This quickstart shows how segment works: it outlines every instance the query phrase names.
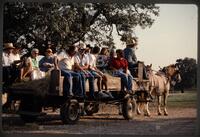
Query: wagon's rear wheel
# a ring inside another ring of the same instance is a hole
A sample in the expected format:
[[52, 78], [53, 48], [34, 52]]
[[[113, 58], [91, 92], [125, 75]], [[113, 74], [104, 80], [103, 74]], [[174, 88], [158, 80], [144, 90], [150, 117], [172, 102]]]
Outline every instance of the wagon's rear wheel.
[[37, 117], [37, 116], [26, 115], [24, 114], [20, 114], [20, 118], [25, 122], [28, 123], [32, 123], [36, 121]]
[[27, 123], [31, 123], [35, 121], [36, 121], [37, 117], [39, 116], [41, 111], [42, 111], [42, 106], [39, 98], [33, 97], [25, 97], [21, 100], [20, 104], [18, 113], [19, 113], [22, 120]]
[[99, 110], [99, 104], [95, 103], [86, 103], [85, 106], [85, 110], [86, 114], [90, 116], [93, 115], [93, 114], [98, 112]]
[[73, 124], [77, 123], [80, 118], [79, 105], [78, 101], [76, 100], [70, 100], [66, 102], [60, 109], [60, 113], [61, 119], [64, 124]]
[[128, 120], [133, 119], [134, 114], [136, 105], [136, 103], [135, 99], [134, 99], [129, 98], [125, 99], [122, 105], [122, 113], [124, 117], [124, 118]]

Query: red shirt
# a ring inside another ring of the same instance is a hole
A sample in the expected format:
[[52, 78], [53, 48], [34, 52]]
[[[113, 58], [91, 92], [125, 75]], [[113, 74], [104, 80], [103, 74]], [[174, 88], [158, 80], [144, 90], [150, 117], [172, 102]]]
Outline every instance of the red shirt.
[[128, 68], [128, 64], [127, 60], [123, 58], [119, 59], [118, 58], [114, 58], [111, 63], [114, 68], [117, 69], [122, 69], [126, 70]]

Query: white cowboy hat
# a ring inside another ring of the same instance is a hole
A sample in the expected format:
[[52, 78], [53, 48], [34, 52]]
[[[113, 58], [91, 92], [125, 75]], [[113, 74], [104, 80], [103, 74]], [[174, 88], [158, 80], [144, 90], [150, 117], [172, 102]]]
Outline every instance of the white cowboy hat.
[[14, 49], [15, 47], [14, 48], [13, 43], [5, 43], [4, 46], [3, 50], [4, 49]]
[[74, 46], [80, 49], [86, 49], [86, 44], [81, 42], [78, 42], [74, 44]]
[[86, 49], [86, 45], [84, 43], [80, 43], [79, 46], [80, 49]]
[[34, 53], [39, 53], [39, 50], [37, 48], [33, 48], [31, 51], [31, 53], [36, 52]]

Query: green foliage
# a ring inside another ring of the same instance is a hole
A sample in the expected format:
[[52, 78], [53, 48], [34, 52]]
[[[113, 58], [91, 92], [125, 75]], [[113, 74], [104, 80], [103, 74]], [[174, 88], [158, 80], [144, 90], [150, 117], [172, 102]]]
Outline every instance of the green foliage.
[[197, 65], [196, 60], [192, 58], [187, 58], [187, 57], [183, 59], [178, 59], [176, 60], [176, 64], [179, 68], [182, 80], [180, 84], [176, 87], [174, 88], [179, 88], [177, 87], [182, 86], [184, 88], [196, 88], [197, 84]]
[[123, 36], [127, 34], [134, 33], [134, 29], [136, 26], [140, 26], [145, 29], [147, 27], [151, 27], [155, 20], [154, 18], [159, 15], [159, 7], [152, 4], [134, 4], [110, 3], [35, 3], [12, 2], [4, 4], [4, 30], [3, 34], [4, 38], [4, 42], [11, 41], [9, 42], [18, 43], [24, 47], [22, 48], [29, 48], [32, 46], [26, 46], [34, 40], [34, 47], [38, 47], [40, 50], [49, 40], [56, 45], [59, 43], [66, 47], [81, 40], [86, 41], [97, 43], [97, 45], [114, 46], [112, 34], [114, 27], [116, 28], [119, 36]]

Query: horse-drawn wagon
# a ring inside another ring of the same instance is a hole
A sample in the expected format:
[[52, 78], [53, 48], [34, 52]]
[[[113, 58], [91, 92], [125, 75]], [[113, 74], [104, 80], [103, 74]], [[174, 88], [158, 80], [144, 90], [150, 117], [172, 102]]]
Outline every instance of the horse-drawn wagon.
[[16, 86], [12, 86], [7, 92], [9, 95], [9, 101], [19, 101], [19, 106], [16, 112], [25, 122], [31, 122], [35, 121], [37, 117], [46, 114], [42, 110], [42, 108], [47, 107], [51, 107], [60, 108], [60, 113], [61, 119], [63, 123], [72, 124], [76, 123], [79, 119], [84, 110], [88, 115], [92, 115], [93, 113], [97, 113], [99, 109], [99, 105], [103, 103], [108, 104], [121, 105], [122, 113], [125, 119], [133, 119], [134, 113], [136, 106], [136, 102], [148, 102], [147, 98], [148, 96], [148, 80], [143, 80], [143, 63], [139, 63], [137, 71], [137, 78], [134, 78], [134, 93], [130, 94], [119, 91], [110, 91], [114, 98], [110, 99], [102, 99], [98, 98], [94, 100], [84, 99], [74, 97], [70, 98], [65, 96], [63, 92], [63, 77], [61, 77], [59, 70], [53, 70], [48, 78], [38, 80], [34, 81], [30, 81], [29, 84], [32, 88], [24, 86], [20, 86], [20, 89]]
[[[42, 79], [13, 84], [7, 91], [8, 96], [9, 96], [7, 101], [13, 105], [8, 109], [11, 109], [12, 113], [14, 108], [15, 108], [15, 113], [19, 114], [22, 120], [26, 122], [34, 122], [38, 116], [46, 115], [47, 114], [42, 111], [44, 107], [45, 108], [49, 107], [60, 108], [60, 116], [63, 123], [67, 123], [72, 124], [76, 123], [79, 120], [80, 116], [80, 107], [83, 103], [83, 100], [79, 98], [74, 97], [70, 98], [65, 96], [62, 91], [63, 88], [62, 85], [63, 78], [61, 77], [60, 70], [51, 70], [51, 75], [47, 77]], [[19, 102], [19, 106], [16, 108], [12, 106], [14, 106], [13, 102]], [[5, 111], [7, 107], [3, 104], [3, 111]]]

